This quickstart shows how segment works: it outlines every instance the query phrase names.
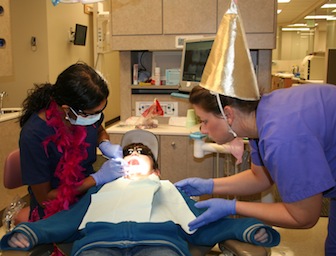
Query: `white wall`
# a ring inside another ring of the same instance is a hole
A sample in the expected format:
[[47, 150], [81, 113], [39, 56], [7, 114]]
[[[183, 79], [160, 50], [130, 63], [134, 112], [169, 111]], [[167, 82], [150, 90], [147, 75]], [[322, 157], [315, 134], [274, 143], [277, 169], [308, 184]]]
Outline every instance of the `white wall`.
[[[90, 15], [84, 13], [84, 9], [82, 4], [58, 4], [57, 6], [53, 6], [50, 0], [47, 0], [46, 12], [47, 14], [47, 29], [49, 65], [49, 75], [51, 82], [54, 82], [60, 72], [70, 65], [78, 61], [83, 61], [92, 66], [93, 66], [93, 36], [92, 38], [93, 27], [92, 14]], [[86, 46], [81, 46], [75, 45], [69, 42], [69, 36], [70, 26], [74, 31], [76, 23], [88, 26]]]
[[327, 40], [327, 34], [330, 34], [329, 29], [327, 33], [327, 28], [326, 23], [321, 22], [319, 26], [315, 30], [311, 32], [307, 32], [303, 31], [302, 32], [292, 31], [281, 31], [281, 28], [278, 28], [277, 35], [277, 44], [276, 49], [273, 50], [272, 55], [272, 59], [283, 60], [290, 60], [303, 59], [305, 56], [314, 52], [326, 52]]
[[[84, 47], [80, 48], [69, 43], [67, 33], [69, 30], [70, 26], [74, 26], [76, 22], [81, 23], [85, 25], [89, 25], [90, 16], [83, 13], [83, 6], [80, 4], [73, 4], [53, 6], [51, 1], [41, 0], [28, 1], [24, 0], [12, 0], [10, 1], [13, 60], [14, 74], [9, 77], [0, 77], [0, 90], [8, 93], [4, 100], [4, 107], [15, 107], [20, 106], [27, 94], [27, 90], [33, 87], [33, 83], [55, 82], [58, 73], [68, 66], [80, 59], [92, 65], [93, 59], [90, 48], [93, 44], [90, 36], [87, 37], [88, 44]], [[37, 45], [36, 49], [31, 49], [30, 42], [32, 36], [36, 37]]]
[[[27, 90], [33, 86], [33, 82], [44, 82], [48, 80], [48, 72], [47, 35], [45, 32], [47, 28], [46, 15], [45, 9], [46, 1], [42, 0], [31, 1], [19, 0], [11, 0], [10, 4], [12, 41], [13, 69], [13, 76], [0, 77], [0, 91], [5, 91], [9, 94], [4, 99], [4, 107], [14, 107], [19, 106], [26, 95]], [[31, 36], [36, 36], [37, 38], [38, 47], [36, 51], [32, 51], [30, 47], [30, 42]]]
[[282, 38], [281, 59], [283, 60], [302, 59], [308, 54], [309, 44], [309, 36], [301, 35], [301, 33], [293, 32], [284, 32], [283, 30], [282, 34]]
[[[23, 0], [10, 0], [13, 65], [14, 72], [12, 76], [0, 77], [0, 91], [5, 91], [9, 94], [4, 99], [3, 107], [16, 107], [21, 106], [22, 102], [27, 97], [27, 91], [32, 88], [34, 84], [49, 82], [54, 83], [59, 73], [72, 64], [78, 61], [83, 61], [94, 67], [93, 34], [94, 29], [93, 20], [93, 14], [85, 14], [83, 4], [60, 4], [53, 6], [50, 0], [35, 0], [31, 1]], [[118, 117], [120, 113], [119, 75], [119, 56], [117, 52], [105, 54], [99, 68], [107, 79], [110, 85], [111, 95], [109, 99], [109, 104], [105, 114], [105, 121]], [[76, 46], [69, 42], [69, 36], [70, 26], [74, 29], [76, 23], [88, 26], [88, 30], [86, 46]], [[31, 36], [35, 36], [37, 40], [37, 49], [32, 49], [30, 45]]]

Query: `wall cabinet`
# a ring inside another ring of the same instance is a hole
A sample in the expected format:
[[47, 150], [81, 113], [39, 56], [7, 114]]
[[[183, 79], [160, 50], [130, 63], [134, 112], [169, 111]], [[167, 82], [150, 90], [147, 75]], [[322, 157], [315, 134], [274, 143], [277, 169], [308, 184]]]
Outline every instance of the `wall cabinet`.
[[291, 87], [293, 83], [293, 81], [291, 77], [289, 78], [285, 78], [273, 75], [272, 78], [272, 88], [270, 89], [274, 90], [278, 89], [287, 88]]
[[215, 34], [217, 30], [217, 22], [216, 18], [217, 6], [217, 0], [163, 0], [163, 28], [164, 26], [163, 34]]
[[[209, 155], [201, 159], [197, 159], [193, 157], [193, 143], [191, 139], [187, 136], [183, 135], [180, 136], [176, 135], [157, 135], [159, 142], [160, 146], [159, 157], [158, 161], [161, 172], [161, 178], [164, 179], [171, 180], [169, 181], [174, 182], [190, 177], [194, 177], [209, 178], [213, 177], [213, 155]], [[110, 133], [109, 135], [112, 143], [116, 143], [120, 144], [123, 135], [121, 134]]]
[[[238, 3], [240, 12], [248, 43], [250, 49], [274, 49], [276, 45], [276, 25], [277, 5], [277, 1], [269, 0], [239, 0]], [[218, 0], [218, 25], [219, 25], [224, 14], [228, 8], [230, 1], [226, 0]]]
[[12, 60], [11, 35], [10, 14], [10, 1], [8, 0], [0, 0], [1, 11], [0, 16], [0, 71], [0, 77], [3, 76], [8, 76], [12, 75], [13, 71]]
[[[213, 36], [216, 34], [223, 15], [229, 7], [231, 0], [141, 0], [137, 1], [123, 0], [112, 0], [112, 46], [113, 50], [172, 50], [176, 49], [176, 41], [178, 37], [184, 37], [192, 35]], [[246, 31], [248, 44], [250, 49], [275, 49], [276, 18], [277, 2], [274, 0], [239, 0], [239, 8], [243, 22]]]
[[139, 35], [157, 35], [162, 34], [162, 1], [154, 0], [128, 1], [130, 0], [112, 0], [112, 36]]

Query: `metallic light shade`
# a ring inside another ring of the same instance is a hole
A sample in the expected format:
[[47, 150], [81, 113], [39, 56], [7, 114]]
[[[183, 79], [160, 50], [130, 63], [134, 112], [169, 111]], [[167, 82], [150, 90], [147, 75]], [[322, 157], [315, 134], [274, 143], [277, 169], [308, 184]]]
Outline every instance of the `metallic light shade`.
[[255, 72], [253, 66], [249, 50], [247, 46], [244, 29], [241, 23], [241, 19], [238, 13], [237, 5], [232, 0], [229, 10], [224, 14], [208, 59], [199, 85], [213, 92], [232, 97], [244, 100], [259, 100], [260, 96]]

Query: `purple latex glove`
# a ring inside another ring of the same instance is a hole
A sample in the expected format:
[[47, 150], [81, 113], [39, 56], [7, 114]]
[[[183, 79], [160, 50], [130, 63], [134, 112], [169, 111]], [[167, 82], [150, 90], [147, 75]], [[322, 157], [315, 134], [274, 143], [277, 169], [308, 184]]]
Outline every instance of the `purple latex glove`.
[[123, 176], [124, 176], [124, 165], [127, 163], [122, 159], [111, 159], [107, 161], [102, 165], [102, 167], [95, 173], [90, 175], [94, 178], [95, 182], [96, 180], [96, 185], [102, 185], [104, 184], [112, 181]]
[[198, 202], [195, 205], [195, 207], [200, 208], [209, 208], [194, 220], [192, 221], [188, 224], [190, 231], [194, 230], [208, 224], [216, 221], [226, 216], [236, 214], [236, 200], [228, 200], [217, 198], [207, 200]]
[[182, 180], [175, 183], [174, 185], [178, 188], [185, 192], [188, 196], [198, 196], [206, 194], [211, 194], [213, 193], [214, 183], [213, 179], [192, 178], [191, 178], [187, 178], [187, 179]]
[[105, 156], [110, 159], [111, 158], [115, 158], [113, 159], [119, 158], [123, 158], [123, 155], [122, 148], [120, 145], [116, 144], [111, 144], [110, 141], [104, 141], [99, 144], [99, 148], [104, 156]]

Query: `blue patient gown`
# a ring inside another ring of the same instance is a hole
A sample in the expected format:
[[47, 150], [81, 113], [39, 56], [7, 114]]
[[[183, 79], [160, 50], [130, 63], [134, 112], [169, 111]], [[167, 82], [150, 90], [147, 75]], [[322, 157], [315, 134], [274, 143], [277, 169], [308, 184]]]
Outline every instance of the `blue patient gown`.
[[[280, 240], [280, 236], [277, 231], [255, 219], [249, 218], [242, 218], [238, 219], [224, 218], [199, 229], [196, 232], [189, 234], [178, 224], [171, 220], [167, 219], [169, 211], [174, 211], [174, 205], [165, 209], [159, 206], [152, 209], [149, 215], [145, 212], [143, 216], [139, 216], [142, 220], [138, 222], [133, 220], [125, 221], [121, 221], [122, 216], [115, 216], [120, 220], [109, 219], [106, 215], [102, 214], [103, 221], [97, 219], [93, 221], [94, 215], [86, 216], [87, 213], [94, 196], [99, 194], [100, 187], [92, 187], [82, 199], [69, 210], [62, 211], [46, 219], [31, 223], [23, 223], [19, 225], [10, 233], [5, 235], [1, 241], [1, 249], [6, 250], [14, 249], [8, 246], [8, 240], [14, 232], [23, 232], [29, 239], [30, 243], [30, 247], [25, 250], [30, 249], [38, 244], [56, 242], [74, 242], [72, 251], [72, 255], [79, 255], [83, 252], [89, 250], [94, 250], [98, 248], [131, 248], [139, 246], [163, 247], [174, 251], [179, 255], [190, 255], [188, 247], [189, 243], [197, 245], [212, 246], [218, 242], [229, 239], [234, 239], [261, 245], [254, 238], [255, 233], [261, 228], [265, 228], [268, 234], [269, 238], [267, 242], [262, 244], [264, 246], [275, 246], [279, 244]], [[195, 202], [181, 192], [181, 195], [174, 186], [175, 191], [187, 205], [186, 206], [193, 215], [199, 216], [203, 211], [193, 206]], [[130, 206], [133, 211], [130, 218], [136, 218], [137, 209], [132, 201], [133, 207]], [[153, 205], [158, 206], [160, 202], [155, 202], [155, 192], [154, 194]], [[103, 197], [99, 197], [95, 203], [100, 204]], [[113, 204], [113, 200], [107, 200], [104, 204]], [[106, 183], [101, 190], [105, 193], [104, 187], [110, 186]], [[110, 210], [111, 214], [118, 209]], [[115, 200], [123, 200], [123, 196]], [[127, 205], [127, 199], [122, 203]], [[155, 188], [156, 192], [162, 188]], [[85, 216], [85, 221], [80, 225]], [[164, 214], [160, 214], [161, 209]], [[127, 185], [125, 192], [126, 195]]]

